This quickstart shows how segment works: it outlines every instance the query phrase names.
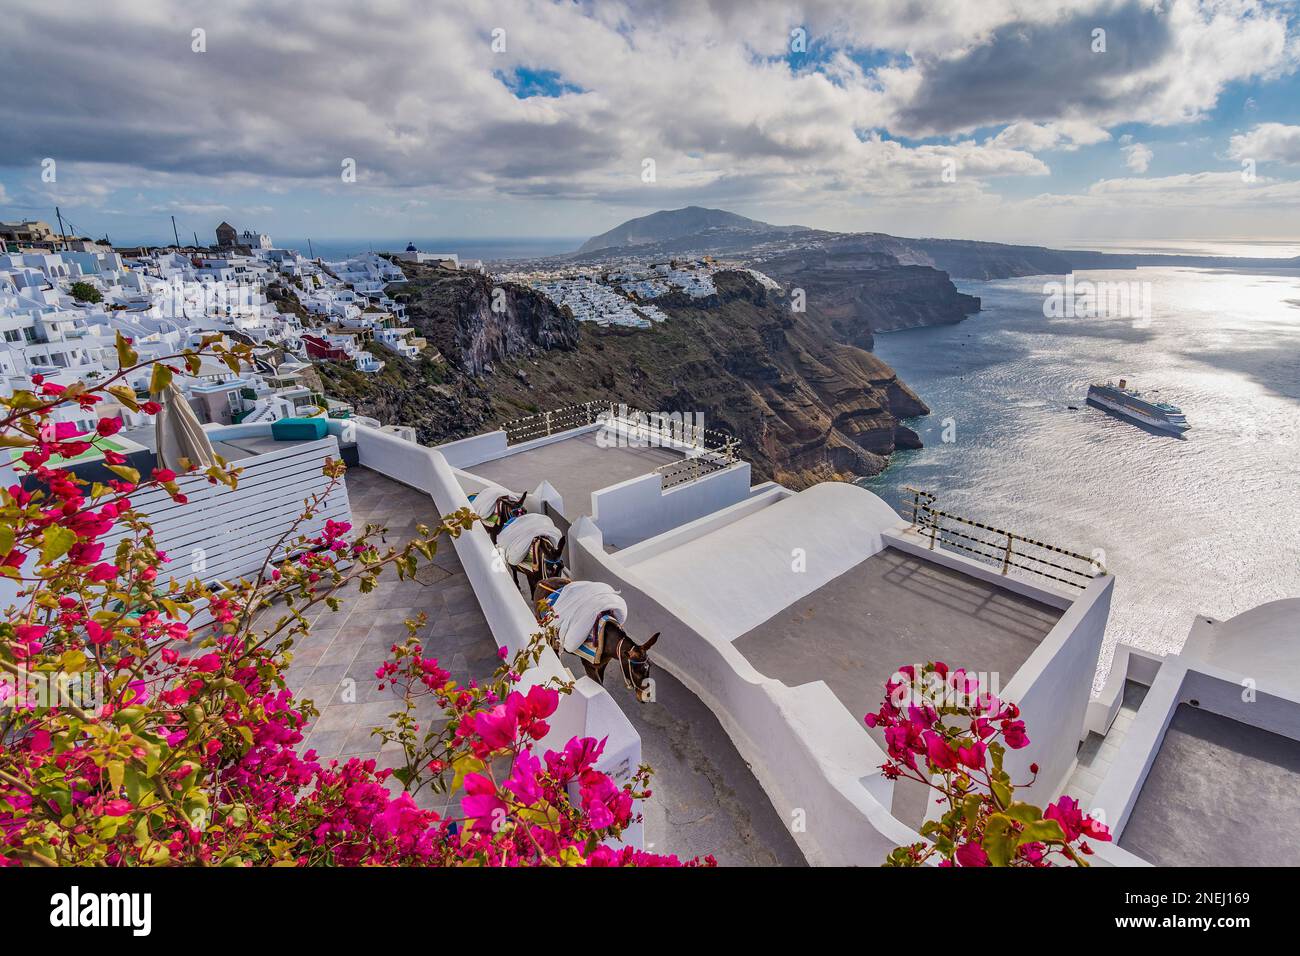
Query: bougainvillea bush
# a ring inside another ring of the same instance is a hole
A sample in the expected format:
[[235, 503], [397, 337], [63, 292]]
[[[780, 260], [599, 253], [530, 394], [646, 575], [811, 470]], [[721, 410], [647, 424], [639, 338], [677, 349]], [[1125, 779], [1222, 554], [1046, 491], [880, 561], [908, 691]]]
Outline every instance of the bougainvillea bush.
[[[927, 841], [895, 849], [886, 860], [886, 866], [913, 866], [936, 862], [941, 866], [1023, 866], [1088, 865], [1085, 858], [1094, 852], [1085, 839], [1110, 841], [1108, 828], [1081, 811], [1076, 800], [1065, 795], [1045, 810], [1014, 798], [1016, 785], [1003, 767], [1006, 750], [1027, 747], [1029, 740], [1017, 706], [981, 690], [978, 677], [935, 661], [920, 668], [905, 666], [885, 685], [886, 697], [879, 711], [865, 716], [866, 726], [883, 729], [889, 760], [881, 767], [887, 778], [916, 780], [936, 792], [941, 815], [924, 823], [920, 831]], [[1032, 778], [1019, 786], [1031, 785], [1039, 772], [1036, 764], [1029, 765]]]
[[[610, 844], [636, 819], [636, 800], [648, 795], [646, 767], [621, 787], [595, 767], [603, 742], [575, 737], [558, 751], [535, 752], [568, 684], [524, 686], [520, 677], [541, 655], [541, 641], [503, 663], [491, 681], [459, 686], [414, 637], [422, 621], [410, 621], [376, 676], [393, 692], [394, 716], [379, 734], [399, 760], [391, 771], [368, 761], [327, 762], [300, 748], [314, 705], [291, 694], [284, 674], [315, 613], [338, 609], [342, 590], [370, 591], [381, 574], [410, 575], [433, 554], [440, 535], [457, 536], [475, 520], [468, 510], [444, 519], [399, 548], [382, 545], [382, 529], [327, 521], [319, 535], [301, 533], [330, 489], [304, 501], [303, 515], [270, 553], [256, 577], [230, 582], [189, 581], [154, 543], [147, 517], [132, 505], [142, 493], [161, 489], [184, 504], [183, 484], [205, 480], [237, 488], [240, 472], [224, 464], [141, 475], [103, 441], [122, 427], [119, 418], [105, 416], [88, 433], [59, 418], [63, 409], [90, 413], [109, 397], [127, 408], [158, 412], [124, 384], [133, 373], [151, 364], [151, 392], [161, 393], [182, 365], [196, 372], [202, 356], [215, 356], [237, 371], [248, 361], [247, 349], [208, 338], [195, 349], [143, 366], [130, 341], [118, 336], [119, 372], [96, 385], [58, 385], [33, 376], [33, 388], [0, 400], [0, 451], [15, 458], [16, 480], [0, 491], [0, 574], [14, 599], [0, 628], [0, 865], [678, 865], [678, 860]], [[60, 463], [97, 449], [114, 478], [100, 484], [82, 481]], [[449, 793], [453, 810], [443, 816], [419, 805], [425, 789]], [[432, 697], [444, 718], [422, 726], [414, 715], [421, 697]], [[324, 468], [331, 487], [344, 478], [341, 462]]]

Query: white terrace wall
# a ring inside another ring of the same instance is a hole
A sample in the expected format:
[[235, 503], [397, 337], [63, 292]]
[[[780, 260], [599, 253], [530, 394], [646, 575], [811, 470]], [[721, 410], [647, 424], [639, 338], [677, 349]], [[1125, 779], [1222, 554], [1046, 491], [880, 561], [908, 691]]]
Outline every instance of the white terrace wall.
[[[560, 708], [551, 720], [551, 732], [541, 743], [542, 749], [559, 748], [574, 735], [608, 739], [598, 767], [624, 783], [641, 763], [641, 742], [638, 733], [603, 687], [585, 676], [577, 680], [573, 694], [561, 698]], [[477, 524], [454, 539], [454, 546], [497, 644], [513, 653], [527, 645], [539, 627], [524, 598], [512, 582], [509, 574], [497, 569], [496, 552], [483, 528]], [[450, 465], [439, 451], [406, 441], [368, 426], [356, 425], [355, 436], [361, 465], [429, 494], [439, 516], [469, 507], [469, 502]], [[537, 666], [524, 675], [524, 687], [556, 677], [573, 679], [550, 648], [545, 650]], [[624, 843], [642, 846], [643, 834], [639, 824], [624, 832]]]
[[1079, 742], [1085, 737], [1092, 683], [1108, 618], [1114, 580], [1112, 576], [1097, 577], [1082, 591], [1038, 585], [1014, 576], [1000, 574], [996, 568], [941, 548], [930, 550], [914, 533], [886, 533], [882, 536], [888, 546], [949, 567], [1065, 612], [1000, 692], [1002, 697], [1019, 705], [1031, 742], [1026, 748], [1007, 752], [1006, 767], [1017, 781], [1030, 779], [1029, 763], [1038, 763], [1040, 770], [1035, 785], [1018, 791], [1028, 800], [1056, 800], [1073, 769]]
[[877, 770], [886, 757], [822, 681], [792, 688], [758, 673], [729, 643], [712, 641], [703, 636], [708, 627], [664, 595], [653, 595], [647, 585], [604, 550], [600, 529], [589, 518], [582, 518], [570, 531], [570, 560], [577, 578], [607, 582], [621, 591], [640, 630], [664, 632], [654, 651], [653, 661], [678, 679], [713, 711], [787, 824], [808, 861], [815, 865], [878, 865], [893, 848], [922, 838], [890, 814], [893, 786]]
[[745, 500], [750, 494], [751, 467], [747, 462], [738, 462], [724, 469], [666, 490], [662, 486], [662, 475], [650, 473], [592, 492], [592, 517], [601, 529], [606, 544], [620, 548], [631, 546], [668, 530]]

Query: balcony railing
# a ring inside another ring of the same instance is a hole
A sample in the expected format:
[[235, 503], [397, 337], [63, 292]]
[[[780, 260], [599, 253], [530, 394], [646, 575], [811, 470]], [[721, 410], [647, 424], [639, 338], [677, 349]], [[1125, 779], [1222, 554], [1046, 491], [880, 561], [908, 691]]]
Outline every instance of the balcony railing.
[[506, 432], [508, 444], [517, 444], [572, 429], [596, 424], [600, 414], [608, 409], [608, 404], [597, 402], [587, 402], [536, 413], [504, 422], [500, 427]]
[[660, 466], [654, 470], [661, 475], [663, 489], [674, 487], [726, 468], [740, 460], [738, 440], [727, 433], [693, 424], [688, 417], [664, 413], [648, 413], [641, 410], [611, 403], [588, 402], [536, 413], [504, 422], [501, 427], [506, 432], [508, 444], [516, 444], [601, 422], [616, 424], [630, 437], [655, 447], [673, 448], [682, 452], [684, 457]]
[[910, 521], [912, 530], [928, 540], [930, 549], [941, 546], [963, 552], [984, 563], [998, 566], [1005, 576], [1013, 569], [1048, 578], [1082, 590], [1094, 578], [1108, 573], [1099, 558], [1091, 557], [939, 509], [935, 506], [936, 496], [931, 492], [905, 485], [902, 490], [912, 497], [900, 509], [901, 516]]

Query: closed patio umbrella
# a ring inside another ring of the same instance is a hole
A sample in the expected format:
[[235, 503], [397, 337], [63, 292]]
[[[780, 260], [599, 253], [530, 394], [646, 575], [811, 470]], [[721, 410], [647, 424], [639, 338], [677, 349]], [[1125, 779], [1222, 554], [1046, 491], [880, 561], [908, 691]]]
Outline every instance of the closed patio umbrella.
[[175, 383], [171, 381], [163, 393], [154, 397], [162, 406], [156, 418], [156, 453], [159, 467], [181, 471], [180, 459], [185, 457], [191, 465], [201, 468], [206, 468], [216, 463], [215, 452], [207, 435], [182, 392]]

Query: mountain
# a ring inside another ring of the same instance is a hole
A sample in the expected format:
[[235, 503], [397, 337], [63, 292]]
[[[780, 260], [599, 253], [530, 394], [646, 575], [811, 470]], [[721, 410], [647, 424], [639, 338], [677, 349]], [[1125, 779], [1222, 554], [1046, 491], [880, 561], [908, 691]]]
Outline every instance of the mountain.
[[389, 287], [389, 293], [406, 301], [408, 322], [445, 356], [446, 363], [405, 359], [373, 342], [369, 347], [387, 363], [380, 373], [368, 376], [343, 363], [319, 362], [314, 366], [327, 393], [351, 403], [358, 413], [389, 423], [415, 426], [421, 443], [432, 444], [481, 432], [512, 418], [549, 408], [591, 400], [622, 402], [648, 410], [674, 409], [702, 413], [707, 424], [737, 436], [757, 480], [774, 479], [798, 488], [823, 480], [878, 474], [895, 449], [919, 447], [919, 438], [900, 421], [930, 411], [882, 360], [849, 343], [830, 317], [811, 305], [806, 313], [794, 313], [784, 292], [767, 289], [746, 271], [720, 271], [713, 276], [717, 294], [701, 300], [677, 292], [655, 300], [669, 319], [644, 330], [581, 324], [534, 290], [504, 282], [504, 311], [488, 308], [490, 283], [486, 278], [401, 262], [410, 283]]
[[579, 255], [602, 250], [642, 246], [712, 233], [714, 238], [720, 240], [725, 236], [737, 234], [784, 234], [806, 231], [807, 227], [797, 226], [776, 226], [722, 210], [692, 206], [681, 209], [662, 211], [626, 221], [617, 227], [590, 239], [577, 251]]
[[[927, 267], [958, 279], [990, 280], [1036, 275], [1061, 275], [1087, 269], [1133, 269], [1146, 266], [1259, 270], [1300, 268], [1300, 258], [1235, 258], [1163, 253], [1110, 253], [959, 239], [908, 238], [873, 232], [841, 233], [795, 226], [774, 226], [721, 211], [690, 207], [684, 210], [664, 211], [630, 221], [585, 243], [577, 253], [555, 258], [558, 263], [590, 264], [629, 258], [650, 259], [715, 255], [740, 260], [761, 270], [770, 258], [806, 255], [809, 250], [848, 243], [859, 252], [872, 252], [893, 258], [898, 265]], [[909, 327], [903, 315], [890, 323], [875, 326], [879, 330]], [[698, 216], [713, 217], [714, 224], [697, 225], [694, 221]], [[911, 324], [933, 324], [922, 320]]]

